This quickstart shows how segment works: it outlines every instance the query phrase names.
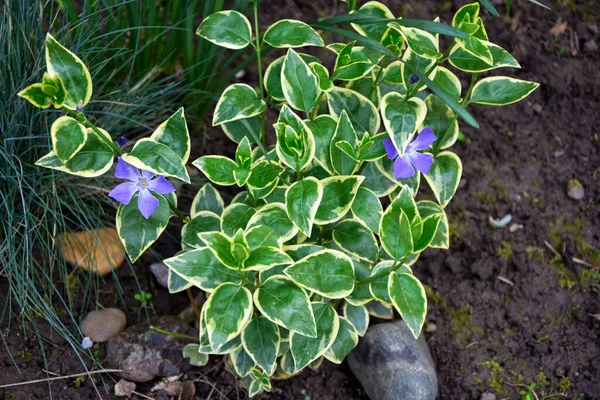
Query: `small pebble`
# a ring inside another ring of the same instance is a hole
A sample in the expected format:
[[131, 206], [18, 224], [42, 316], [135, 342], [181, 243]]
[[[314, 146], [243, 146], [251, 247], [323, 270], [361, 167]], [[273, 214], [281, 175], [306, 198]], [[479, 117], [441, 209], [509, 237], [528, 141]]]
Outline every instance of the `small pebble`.
[[150, 265], [150, 269], [160, 286], [164, 288], [168, 289], [168, 285], [169, 269], [165, 264], [161, 263], [154, 263]]
[[542, 106], [539, 104], [534, 104], [532, 107], [535, 112], [539, 114], [540, 113], [542, 112]]
[[425, 330], [426, 332], [431, 333], [436, 332], [437, 330], [437, 325], [433, 322], [428, 322], [426, 325]]
[[121, 379], [115, 386], [114, 388], [115, 392], [115, 396], [120, 397], [125, 397], [130, 398], [136, 388], [136, 384], [132, 382], [128, 381], [124, 379]]
[[496, 400], [496, 395], [492, 393], [487, 392], [482, 394], [480, 400]]
[[585, 42], [584, 47], [587, 52], [594, 53], [598, 51], [598, 45], [593, 39]]
[[116, 308], [107, 308], [107, 309], [92, 311], [87, 314], [81, 323], [81, 330], [85, 337], [87, 337], [94, 342], [105, 342], [123, 330], [126, 324], [126, 315], [120, 310]]
[[181, 398], [185, 398], [195, 396], [196, 392], [196, 388], [193, 382], [191, 381], [188, 381], [184, 382], [183, 387], [181, 393]]
[[178, 381], [174, 382], [169, 382], [164, 390], [167, 395], [171, 397], [179, 397], [182, 391], [183, 387], [183, 383]]
[[580, 200], [584, 199], [585, 191], [581, 183], [576, 179], [573, 179], [569, 181], [567, 191], [568, 196], [572, 199], [576, 200]]

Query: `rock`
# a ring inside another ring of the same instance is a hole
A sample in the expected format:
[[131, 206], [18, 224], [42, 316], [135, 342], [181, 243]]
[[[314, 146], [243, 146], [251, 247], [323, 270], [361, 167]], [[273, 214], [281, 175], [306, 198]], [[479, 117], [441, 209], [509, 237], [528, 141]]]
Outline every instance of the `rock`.
[[425, 332], [432, 333], [436, 332], [437, 330], [437, 324], [436, 324], [433, 322], [427, 322], [425, 328]]
[[115, 392], [115, 396], [120, 397], [125, 397], [130, 398], [136, 388], [136, 384], [132, 382], [130, 382], [124, 379], [121, 379], [115, 386], [114, 388]]
[[178, 381], [174, 382], [169, 382], [164, 390], [167, 395], [171, 397], [179, 397], [182, 391], [183, 387], [183, 383]]
[[150, 265], [150, 269], [160, 286], [164, 288], [168, 289], [168, 285], [169, 269], [165, 264], [161, 263], [154, 263]]
[[488, 392], [486, 392], [481, 395], [480, 400], [496, 400], [496, 395], [492, 393]]
[[[164, 377], [180, 374], [190, 366], [183, 356], [183, 347], [191, 341], [160, 333], [149, 328], [147, 322], [142, 322], [131, 327], [110, 339], [106, 347], [106, 357], [103, 364], [108, 368], [122, 369], [126, 372], [117, 374], [123, 378], [136, 382], [147, 382], [158, 376]], [[189, 327], [186, 323], [173, 316], [163, 316], [150, 318], [150, 325], [168, 331], [197, 337], [198, 332]]]
[[94, 342], [105, 342], [123, 330], [126, 325], [126, 316], [124, 312], [116, 308], [108, 308], [106, 309], [98, 310], [89, 312], [82, 321], [80, 326], [83, 334]]
[[180, 398], [185, 398], [195, 396], [196, 392], [196, 388], [193, 382], [191, 381], [187, 381], [183, 383], [183, 387], [180, 396], [182, 397]]
[[583, 187], [581, 183], [576, 179], [571, 179], [568, 184], [567, 193], [570, 198], [576, 200], [582, 200], [585, 194], [584, 188]]
[[372, 400], [435, 400], [438, 393], [438, 383], [434, 363], [427, 345], [422, 335], [416, 341], [406, 324], [402, 321], [398, 321], [391, 323], [385, 323], [372, 326], [358, 345], [348, 356], [348, 361], [350, 368]]
[[104, 276], [108, 274], [114, 269], [118, 269], [125, 259], [125, 251], [115, 228], [109, 227], [86, 231], [62, 234], [57, 237], [57, 243], [59, 250], [66, 261], [85, 270], [90, 270], [99, 275]]
[[594, 53], [598, 51], [598, 44], [594, 41], [596, 40], [591, 39], [591, 40], [586, 41], [584, 45], [584, 48], [587, 52]]

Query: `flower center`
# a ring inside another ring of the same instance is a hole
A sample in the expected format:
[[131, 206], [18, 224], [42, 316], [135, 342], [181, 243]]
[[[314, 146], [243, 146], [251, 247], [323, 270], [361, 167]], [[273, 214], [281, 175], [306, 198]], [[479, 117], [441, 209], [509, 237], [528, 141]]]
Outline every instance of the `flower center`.
[[141, 179], [139, 182], [140, 186], [143, 188], [147, 187], [148, 185], [148, 180], [146, 179]]

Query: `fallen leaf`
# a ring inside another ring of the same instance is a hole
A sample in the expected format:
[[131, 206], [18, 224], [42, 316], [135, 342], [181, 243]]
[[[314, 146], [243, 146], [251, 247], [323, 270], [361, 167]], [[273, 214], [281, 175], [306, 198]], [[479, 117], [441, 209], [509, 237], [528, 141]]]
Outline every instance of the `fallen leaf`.
[[125, 397], [130, 398], [136, 388], [136, 384], [132, 382], [128, 381], [124, 379], [121, 379], [115, 386], [114, 388], [115, 392], [115, 396], [120, 397]]
[[93, 230], [61, 234], [57, 238], [57, 242], [59, 250], [66, 261], [85, 270], [90, 270], [99, 275], [103, 276], [120, 267], [125, 258], [125, 251], [115, 228], [109, 227], [106, 227]]
[[563, 22], [562, 19], [559, 18], [555, 25], [550, 29], [550, 34], [555, 37], [559, 36], [566, 31], [567, 27], [567, 22]]
[[195, 396], [196, 392], [196, 388], [193, 382], [189, 381], [187, 381], [183, 383], [182, 392], [181, 390], [180, 398], [185, 398]]

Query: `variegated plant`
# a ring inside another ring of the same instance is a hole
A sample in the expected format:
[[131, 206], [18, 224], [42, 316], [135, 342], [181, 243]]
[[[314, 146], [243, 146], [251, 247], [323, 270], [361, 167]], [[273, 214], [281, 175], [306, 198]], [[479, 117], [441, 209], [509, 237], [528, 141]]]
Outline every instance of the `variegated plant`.
[[[201, 157], [191, 163], [216, 185], [243, 188], [226, 207], [218, 190], [209, 183], [199, 189], [188, 216], [177, 209], [175, 190], [166, 177], [190, 183], [186, 166], [191, 148], [183, 108], [166, 121], [148, 138], [139, 140], [126, 154], [106, 133], [86, 119], [83, 109], [92, 96], [92, 80], [83, 62], [48, 35], [46, 46], [48, 71], [41, 82], [28, 87], [20, 95], [42, 109], [53, 106], [67, 112], [51, 126], [53, 151], [38, 161], [38, 165], [86, 177], [105, 174], [118, 156], [115, 175], [127, 180], [108, 194], [120, 203], [115, 222], [130, 259], [134, 262], [161, 234], [173, 215], [183, 219], [182, 251], [164, 262], [170, 268], [169, 287], [173, 293], [195, 286], [210, 294], [200, 313], [199, 353], [225, 355], [252, 395], [271, 388], [270, 378], [290, 377], [308, 366], [317, 367], [324, 358], [339, 364], [367, 331], [370, 315], [388, 320], [396, 309], [416, 338], [420, 334], [428, 308], [424, 287], [412, 272], [422, 251], [430, 247], [449, 248], [449, 228], [445, 208], [457, 190], [462, 170], [460, 158], [448, 149], [459, 139], [458, 118], [478, 126], [466, 109], [469, 104], [504, 105], [519, 101], [538, 87], [536, 83], [498, 76], [479, 79], [479, 73], [503, 67], [519, 68], [518, 62], [505, 50], [489, 41], [476, 2], [460, 8], [450, 26], [436, 21], [396, 19], [385, 6], [372, 0], [358, 9], [311, 26], [297, 20], [280, 20], [260, 35], [254, 3], [254, 29], [246, 16], [235, 11], [218, 12], [204, 19], [197, 34], [219, 46], [235, 50], [253, 48], [258, 59], [259, 88], [239, 83], [227, 87], [215, 108], [213, 123], [238, 145], [233, 159], [218, 155]], [[324, 66], [320, 59], [296, 49], [308, 46], [326, 46], [319, 31], [329, 31], [351, 41], [326, 45], [335, 58], [333, 71]], [[266, 67], [263, 77], [262, 53], [266, 48], [285, 52]], [[272, 130], [265, 125], [266, 107], [276, 110], [279, 116]], [[435, 201], [417, 195], [422, 178], [429, 184]], [[445, 63], [456, 71], [470, 73], [469, 89], [463, 94], [461, 80]], [[439, 34], [449, 35], [454, 40], [446, 50], [440, 49]], [[336, 24], [350, 24], [354, 31], [337, 28]], [[267, 145], [266, 137], [274, 138], [274, 145]]]

